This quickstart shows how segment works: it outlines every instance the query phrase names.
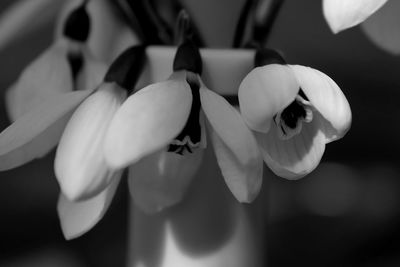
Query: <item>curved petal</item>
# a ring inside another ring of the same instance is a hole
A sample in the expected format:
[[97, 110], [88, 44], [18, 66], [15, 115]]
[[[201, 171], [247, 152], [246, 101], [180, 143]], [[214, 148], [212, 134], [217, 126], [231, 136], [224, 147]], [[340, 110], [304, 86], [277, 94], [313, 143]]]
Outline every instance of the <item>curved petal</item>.
[[236, 198], [241, 202], [251, 202], [257, 195], [261, 187], [262, 181], [262, 171], [263, 169], [262, 158], [255, 139], [250, 130], [248, 129], [239, 113], [222, 97], [204, 87], [200, 87], [200, 93], [201, 103], [206, 117], [211, 127], [211, 136], [218, 163], [225, 180], [229, 188]]
[[73, 111], [90, 93], [89, 91], [76, 91], [51, 97], [35, 108], [18, 119], [0, 134], [0, 170], [5, 170], [17, 167], [32, 160], [43, 156], [51, 150], [58, 142], [66, 124]]
[[156, 151], [161, 149], [169, 144], [180, 132], [184, 127], [189, 115], [192, 101], [192, 96], [189, 86], [186, 82], [174, 80], [166, 81], [150, 85], [139, 91], [128, 98], [117, 112], [110, 125], [105, 141], [105, 156], [108, 164], [114, 168], [123, 168]]
[[113, 171], [106, 165], [103, 153], [104, 137], [110, 122], [116, 111], [119, 108], [126, 97], [126, 92], [120, 88], [115, 84], [103, 84], [98, 90], [84, 101], [73, 114], [65, 129], [60, 141], [57, 151], [55, 161], [55, 172], [62, 191], [71, 200], [85, 199], [93, 196], [100, 192], [110, 183]]
[[29, 0], [21, 0], [19, 1], [14, 1], [5, 11], [0, 18], [0, 49], [2, 49], [13, 41], [25, 36], [25, 35], [34, 31], [47, 24], [56, 17], [61, 5], [64, 0], [37, 0], [33, 1]]
[[323, 0], [323, 11], [325, 18], [333, 32], [337, 33], [341, 31], [354, 26], [362, 22], [381, 7], [388, 1], [386, 0], [327, 0]]
[[367, 20], [361, 24], [361, 28], [369, 39], [376, 45], [380, 48], [388, 52], [396, 55], [400, 55], [400, 1], [390, 1], [385, 5]]
[[261, 67], [255, 68], [245, 77], [240, 85], [238, 93], [240, 108], [242, 115], [249, 127], [256, 131], [267, 132], [269, 129], [271, 121], [274, 115], [292, 102], [295, 98], [298, 92], [299, 88], [298, 84], [292, 71], [288, 66], [275, 64], [271, 64]]
[[28, 111], [32, 110], [36, 106], [40, 104], [46, 99], [61, 93], [69, 92], [73, 90], [71, 71], [66, 56], [66, 50], [62, 45], [54, 44], [38, 57], [37, 59], [27, 66], [20, 76], [18, 80], [7, 92], [7, 107], [9, 107], [8, 112], [13, 121]]
[[66, 196], [61, 193], [58, 200], [57, 209], [62, 231], [66, 239], [69, 240], [76, 238], [84, 234], [93, 228], [103, 217], [110, 205], [119, 184], [122, 172], [117, 172], [113, 177], [112, 182], [105, 190], [92, 198], [84, 201], [74, 202], [69, 200]]
[[315, 169], [318, 165], [324, 152], [326, 140], [321, 128], [323, 125], [323, 119], [318, 112], [314, 112], [313, 122], [307, 123], [303, 123], [302, 129], [300, 133], [289, 139], [283, 140], [279, 137], [277, 128], [275, 124], [272, 124], [271, 130], [267, 133], [256, 133], [256, 137], [261, 148], [264, 160], [270, 169], [277, 175], [284, 178], [292, 180], [298, 179], [303, 177]]
[[136, 205], [140, 207], [145, 213], [155, 213], [180, 202], [184, 196], [189, 185], [201, 164], [204, 151], [203, 149], [197, 149], [194, 153], [185, 155], [179, 155], [173, 152], [161, 151], [152, 154], [142, 159], [135, 164], [131, 165], [129, 169], [129, 188]]
[[350, 106], [345, 96], [336, 83], [327, 75], [317, 70], [308, 67], [297, 65], [290, 66], [293, 70], [303, 91], [311, 103], [321, 114], [327, 121], [324, 128], [325, 129], [326, 137], [328, 142], [336, 140], [342, 137], [350, 128], [352, 117]]

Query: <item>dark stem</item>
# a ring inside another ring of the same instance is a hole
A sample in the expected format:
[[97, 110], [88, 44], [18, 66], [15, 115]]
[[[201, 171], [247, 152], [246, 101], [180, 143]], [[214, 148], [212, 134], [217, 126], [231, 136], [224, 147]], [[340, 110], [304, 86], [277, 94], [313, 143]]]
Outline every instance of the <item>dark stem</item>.
[[241, 47], [243, 44], [243, 40], [245, 33], [247, 25], [248, 26], [250, 15], [254, 9], [255, 3], [259, 0], [247, 0], [244, 5], [241, 12], [236, 28], [233, 43], [233, 47], [236, 48]]
[[264, 46], [270, 36], [271, 31], [281, 8], [284, 0], [261, 0], [256, 7], [254, 16], [253, 37], [253, 41], [257, 46], [262, 47]]
[[111, 3], [115, 5], [116, 9], [116, 11], [120, 14], [124, 21], [138, 37], [141, 41], [143, 44], [146, 40], [146, 38], [138, 21], [135, 15], [131, 10], [129, 5], [126, 0], [118, 0], [114, 1], [110, 0]]
[[171, 43], [172, 38], [168, 37], [168, 31], [166, 28], [166, 24], [161, 22], [161, 18], [155, 12], [152, 7], [148, 0], [126, 0], [132, 12], [136, 18], [138, 22], [144, 37], [144, 42], [147, 44], [167, 44]]

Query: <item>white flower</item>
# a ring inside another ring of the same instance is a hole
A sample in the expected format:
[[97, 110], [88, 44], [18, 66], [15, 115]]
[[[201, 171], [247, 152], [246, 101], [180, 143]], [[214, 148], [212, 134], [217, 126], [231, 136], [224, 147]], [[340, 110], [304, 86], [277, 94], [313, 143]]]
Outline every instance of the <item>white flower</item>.
[[351, 113], [349, 105], [341, 90], [333, 80], [323, 73], [311, 68], [297, 65], [289, 65], [272, 64], [253, 69], [243, 80], [239, 89], [239, 102], [242, 115], [250, 128], [254, 130], [265, 161], [275, 174], [288, 179], [297, 179], [309, 173], [318, 165], [325, 150], [325, 144], [340, 138], [347, 132], [351, 123]]
[[[105, 141], [105, 159], [112, 168], [122, 168], [140, 163], [148, 157], [160, 158], [173, 163], [171, 167], [161, 162], [159, 168], [168, 168], [164, 172], [175, 173], [176, 177], [170, 175], [168, 183], [155, 179], [135, 181], [137, 172], [132, 173], [131, 190], [135, 199], [146, 196], [147, 188], [151, 194], [166, 194], [173, 192], [167, 197], [163, 197], [175, 203], [181, 198], [187, 185], [192, 177], [188, 172], [192, 174], [199, 164], [201, 154], [206, 144], [205, 125], [207, 125], [220, 168], [228, 186], [237, 199], [242, 202], [249, 202], [253, 200], [260, 189], [262, 176], [262, 161], [254, 137], [241, 118], [240, 114], [222, 97], [205, 87], [198, 74], [182, 70], [174, 72], [167, 81], [149, 85], [129, 97], [117, 112], [111, 122]], [[146, 203], [146, 199], [138, 200], [139, 204]], [[162, 202], [157, 205], [171, 205]], [[139, 197], [137, 191], [143, 192]], [[175, 171], [168, 170], [173, 167]]]
[[371, 15], [384, 5], [388, 0], [323, 0], [323, 12], [326, 19], [331, 29], [335, 33], [337, 33], [348, 28], [355, 26], [367, 19]]
[[[67, 2], [72, 5], [67, 7], [68, 11], [61, 23], [57, 32], [57, 37], [53, 44], [40, 56], [25, 69], [18, 80], [7, 93], [7, 105], [9, 114], [14, 122], [0, 134], [0, 170], [5, 170], [17, 167], [36, 158], [42, 157], [55, 147], [59, 140], [66, 124], [74, 109], [97, 88], [104, 76], [106, 69], [106, 64], [96, 59], [88, 45], [98, 42], [102, 44], [100, 49], [93, 47], [96, 54], [104, 60], [111, 57], [125, 47], [128, 41], [134, 41], [131, 35], [123, 34], [119, 27], [114, 32], [122, 34], [117, 40], [108, 39], [107, 33], [113, 33], [112, 26], [120, 26], [119, 22], [114, 23], [109, 14], [107, 1], [100, 0], [87, 2], [89, 14], [88, 44], [84, 41], [71, 38], [63, 33], [70, 17], [82, 5], [83, 0]], [[110, 24], [103, 36], [96, 22], [101, 21], [100, 26], [104, 24], [103, 18], [110, 18]], [[2, 28], [0, 24], [0, 32]]]
[[120, 55], [112, 64], [104, 78], [104, 82], [77, 108], [66, 126], [57, 149], [55, 161], [55, 172], [61, 188], [58, 204], [58, 211], [63, 232], [67, 239], [74, 238], [88, 231], [101, 219], [108, 207], [114, 195], [122, 174], [123, 169], [113, 169], [106, 164], [103, 149], [104, 138], [114, 114], [125, 100], [129, 91], [133, 90], [144, 64], [144, 46], [133, 46]]
[[[135, 38], [128, 29], [113, 12], [109, 2], [104, 0], [91, 1], [85, 4], [83, 0], [67, 1], [64, 6], [60, 1], [50, 1], [42, 0], [34, 3], [22, 2], [15, 6], [0, 22], [0, 45], [6, 45], [11, 37], [15, 36], [8, 37], [12, 32], [17, 31], [21, 28], [28, 28], [32, 20], [36, 21], [35, 17], [40, 17], [39, 21], [45, 17], [41, 17], [42, 8], [46, 10], [45, 14], [55, 16], [51, 12], [58, 13], [59, 9], [63, 10], [56, 26], [55, 40], [41, 55], [25, 68], [17, 82], [11, 86], [6, 95], [7, 110], [13, 121], [42, 102], [45, 98], [75, 90], [81, 90], [89, 88], [93, 90], [98, 84], [105, 72], [105, 63], [109, 63], [126, 48], [135, 42]], [[75, 31], [87, 31], [85, 40], [79, 40], [66, 34], [66, 28], [72, 17], [83, 4], [87, 18], [81, 15], [78, 22], [79, 26]]]
[[127, 92], [115, 83], [103, 83], [98, 90], [86, 99], [76, 110], [66, 126], [57, 149], [55, 161], [55, 173], [61, 189], [57, 207], [62, 229], [66, 239], [75, 238], [90, 230], [104, 215], [112, 200], [119, 183], [123, 170], [114, 170], [109, 168], [104, 160], [103, 145], [104, 136], [110, 121], [118, 108], [126, 98]]

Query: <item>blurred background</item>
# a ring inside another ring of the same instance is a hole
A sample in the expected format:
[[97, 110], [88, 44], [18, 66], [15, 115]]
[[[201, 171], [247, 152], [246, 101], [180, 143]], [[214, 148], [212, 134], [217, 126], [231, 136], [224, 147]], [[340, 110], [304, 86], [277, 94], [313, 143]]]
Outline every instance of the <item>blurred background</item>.
[[[371, 44], [358, 26], [336, 35], [332, 34], [322, 15], [322, 0], [297, 1], [286, 0], [280, 12], [267, 45], [283, 52], [288, 63], [310, 66], [323, 71], [336, 81], [347, 97], [353, 111], [353, 126], [344, 139], [328, 145], [322, 163], [312, 174], [298, 181], [288, 181], [266, 172], [263, 194], [268, 194], [265, 209], [268, 213], [266, 254], [268, 266], [400, 266], [400, 139], [400, 58], [387, 53]], [[128, 198], [126, 184], [122, 183], [110, 208], [102, 221], [90, 232], [73, 241], [65, 241], [61, 232], [56, 211], [56, 204], [59, 190], [53, 171], [54, 153], [16, 169], [0, 173], [0, 266], [124, 266], [126, 259], [127, 235], [127, 206]], [[4, 107], [4, 93], [11, 83], [15, 81], [23, 68], [51, 43], [53, 26], [49, 25], [0, 52], [0, 130], [6, 128], [10, 123]], [[204, 1], [185, 0], [194, 19], [203, 24], [207, 32], [210, 46], [226, 47], [231, 43], [232, 31], [224, 31], [223, 26], [233, 29], [237, 19], [237, 11], [227, 12], [228, 0]], [[8, 0], [0, 2], [0, 11], [14, 1]]]

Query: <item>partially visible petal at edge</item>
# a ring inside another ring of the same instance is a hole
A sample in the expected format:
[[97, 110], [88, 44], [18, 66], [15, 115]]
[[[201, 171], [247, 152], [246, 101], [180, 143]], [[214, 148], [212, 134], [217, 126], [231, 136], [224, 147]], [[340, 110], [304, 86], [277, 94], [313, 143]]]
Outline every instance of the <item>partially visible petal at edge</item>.
[[258, 67], [254, 69], [245, 77], [240, 85], [238, 93], [240, 107], [241, 113], [247, 124], [254, 130], [262, 132], [268, 132], [273, 116], [290, 104], [295, 98], [298, 92], [299, 88], [293, 72], [288, 66], [276, 64], [271, 64], [262, 67]]
[[369, 39], [377, 46], [385, 51], [395, 55], [399, 55], [400, 53], [400, 1], [394, 0], [390, 1], [374, 14], [367, 20], [361, 24], [361, 28]]
[[326, 139], [322, 129], [323, 125], [323, 119], [320, 114], [314, 113], [313, 121], [309, 123], [303, 123], [301, 132], [288, 140], [281, 140], [278, 134], [276, 125], [274, 123], [270, 131], [266, 134], [260, 133], [256, 133], [256, 137], [261, 148], [265, 162], [272, 171], [277, 175], [286, 179], [295, 180], [303, 177], [315, 169], [318, 165], [321, 159], [325, 149]]
[[291, 66], [295, 73], [301, 88], [312, 104], [321, 114], [326, 119], [325, 126], [325, 132], [328, 142], [336, 140], [344, 136], [350, 128], [352, 119], [352, 115], [349, 103], [338, 85], [327, 75], [315, 69], [308, 67], [297, 65], [293, 65]]
[[186, 82], [174, 80], [166, 81], [150, 85], [130, 96], [116, 113], [110, 125], [105, 141], [105, 156], [108, 164], [114, 168], [120, 168], [125, 167], [137, 161], [146, 156], [167, 146], [180, 132], [184, 128], [190, 112], [192, 101], [192, 96], [189, 86]]
[[116, 84], [105, 83], [82, 103], [73, 114], [66, 127], [59, 143], [55, 159], [55, 172], [62, 191], [69, 199], [74, 200], [86, 199], [95, 195], [101, 191], [110, 183], [113, 171], [107, 165], [105, 161], [103, 152], [104, 138], [110, 122], [118, 108], [119, 108], [126, 97], [126, 91], [122, 89]]
[[65, 47], [54, 44], [44, 52], [24, 69], [17, 81], [14, 84], [7, 92], [6, 100], [8, 101], [7, 106], [13, 108], [8, 110], [10, 118], [14, 121], [19, 117], [39, 105], [45, 100], [59, 94], [63, 94], [73, 90], [71, 71], [67, 60]]
[[209, 123], [212, 140], [218, 163], [224, 178], [229, 188], [236, 198], [241, 202], [251, 202], [257, 195], [261, 187], [263, 166], [262, 158], [255, 139], [252, 133], [246, 125], [237, 110], [230, 105], [225, 99], [207, 88], [201, 86], [200, 91], [201, 104], [206, 117]]
[[0, 170], [5, 170], [17, 167], [30, 161], [36, 158], [40, 158], [50, 151], [58, 142], [65, 127], [73, 111], [90, 93], [89, 91], [76, 91], [51, 97], [31, 111], [22, 116], [7, 128], [0, 134]]
[[185, 155], [179, 155], [173, 152], [161, 151], [152, 154], [142, 159], [129, 167], [129, 188], [136, 205], [140, 207], [145, 212], [150, 214], [155, 213], [180, 202], [184, 196], [192, 180], [201, 164], [204, 151], [203, 149], [197, 149], [192, 153]]
[[74, 202], [69, 200], [66, 196], [61, 193], [58, 200], [57, 209], [62, 231], [66, 239], [69, 240], [76, 238], [84, 234], [93, 228], [103, 217], [110, 205], [119, 184], [122, 172], [118, 172], [113, 177], [112, 183], [102, 192], [90, 199], [84, 201]]
[[363, 21], [385, 4], [388, 0], [327, 0], [323, 0], [323, 13], [328, 24], [333, 32], [337, 33], [348, 28], [355, 26]]
[[20, 1], [15, 1], [0, 15], [0, 50], [2, 49], [11, 43], [21, 38], [45, 25], [48, 25], [57, 15], [61, 5], [64, 0], [18, 0]]

